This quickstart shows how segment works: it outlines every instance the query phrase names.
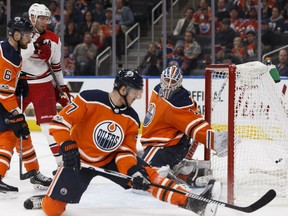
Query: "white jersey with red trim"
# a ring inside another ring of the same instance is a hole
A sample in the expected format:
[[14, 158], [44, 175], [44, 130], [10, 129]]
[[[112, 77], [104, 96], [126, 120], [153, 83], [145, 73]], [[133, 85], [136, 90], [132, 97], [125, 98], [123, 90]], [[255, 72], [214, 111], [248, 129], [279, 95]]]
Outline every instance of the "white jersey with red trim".
[[27, 79], [29, 84], [37, 84], [42, 83], [49, 82], [53, 79], [49, 68], [47, 64], [44, 60], [39, 58], [38, 54], [35, 54], [35, 42], [40, 36], [44, 38], [48, 41], [51, 46], [51, 56], [49, 60], [49, 65], [50, 63], [52, 68], [60, 85], [64, 85], [63, 75], [61, 65], [61, 42], [59, 36], [49, 30], [45, 30], [42, 34], [36, 33], [33, 35], [32, 40], [29, 44], [27, 49], [23, 49], [21, 50], [23, 61], [22, 71], [27, 74]]

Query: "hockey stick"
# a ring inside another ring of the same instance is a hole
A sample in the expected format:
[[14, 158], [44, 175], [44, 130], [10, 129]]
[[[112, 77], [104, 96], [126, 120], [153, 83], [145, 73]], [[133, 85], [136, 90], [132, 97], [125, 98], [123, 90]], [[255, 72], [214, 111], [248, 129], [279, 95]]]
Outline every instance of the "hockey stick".
[[[273, 200], [276, 196], [276, 192], [272, 189], [270, 190], [265, 194], [258, 200], [252, 204], [246, 207], [243, 207], [234, 205], [216, 200], [206, 198], [200, 195], [195, 194], [183, 191], [173, 188], [157, 184], [151, 183], [150, 184], [151, 186], [164, 189], [167, 190], [180, 194], [184, 195], [184, 196], [210, 203], [220, 206], [225, 207], [244, 212], [249, 213], [253, 212], [263, 207]], [[131, 181], [133, 177], [111, 170], [105, 169], [87, 164], [81, 162], [81, 166], [85, 168], [89, 168], [99, 172], [114, 176]]]
[[[22, 165], [23, 163], [22, 159], [23, 157], [23, 137], [21, 136], [20, 135], [19, 152], [19, 176], [20, 180], [24, 180], [32, 177], [36, 175], [37, 174], [36, 170], [32, 170], [25, 173], [23, 173]], [[23, 111], [23, 94], [21, 91], [20, 98], [20, 108], [22, 114]]]
[[46, 62], [47, 65], [50, 71], [56, 86], [56, 87], [60, 93], [61, 98], [65, 97], [66, 99], [66, 96], [61, 88], [61, 87], [57, 79], [54, 71], [51, 66], [49, 62]]

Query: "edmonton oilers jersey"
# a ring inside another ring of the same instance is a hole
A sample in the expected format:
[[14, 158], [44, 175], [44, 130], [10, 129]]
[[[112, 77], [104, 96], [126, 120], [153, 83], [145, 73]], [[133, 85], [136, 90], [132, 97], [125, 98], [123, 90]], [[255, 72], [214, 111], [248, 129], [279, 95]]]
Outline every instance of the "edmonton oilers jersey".
[[[54, 117], [50, 125], [50, 132], [54, 137], [58, 144], [70, 139], [75, 140], [78, 146], [82, 161], [95, 166], [103, 166], [115, 159], [119, 170], [126, 172], [126, 169], [136, 164], [136, 160], [137, 150], [136, 145], [138, 132], [140, 123], [138, 115], [132, 107], [126, 107], [115, 112], [108, 93], [100, 90], [88, 90], [82, 92], [77, 96], [75, 98], [72, 103], [59, 112], [59, 114]], [[121, 160], [125, 158], [130, 158], [127, 160]], [[126, 164], [128, 160], [131, 164]]]
[[0, 112], [0, 131], [4, 131], [4, 130], [8, 129], [8, 125], [4, 121], [7, 116], [12, 109], [18, 108], [17, 100], [14, 94], [16, 87], [22, 64], [22, 59], [19, 51], [16, 51], [14, 47], [10, 45], [7, 40], [0, 43], [0, 101], [1, 105]]
[[208, 135], [212, 129], [208, 123], [203, 118], [199, 111], [196, 103], [189, 93], [185, 88], [181, 87], [177, 91], [173, 93], [173, 97], [171, 99], [167, 100], [159, 96], [160, 84], [158, 84], [154, 89], [151, 96], [147, 112], [143, 124], [141, 142], [144, 148], [148, 146], [172, 146], [178, 144], [183, 135], [185, 134], [189, 137], [209, 147], [212, 140]]

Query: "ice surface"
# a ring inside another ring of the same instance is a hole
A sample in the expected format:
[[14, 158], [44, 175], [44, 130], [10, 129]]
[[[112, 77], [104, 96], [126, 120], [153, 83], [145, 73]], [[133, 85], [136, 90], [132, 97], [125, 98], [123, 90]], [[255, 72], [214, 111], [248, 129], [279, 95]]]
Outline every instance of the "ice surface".
[[[194, 213], [160, 201], [156, 199], [147, 193], [141, 195], [133, 193], [131, 190], [124, 190], [119, 186], [101, 177], [95, 177], [92, 181], [89, 187], [83, 196], [79, 204], [68, 204], [64, 216], [76, 216], [83, 215], [88, 216], [92, 215], [107, 216], [189, 216], [194, 216]], [[24, 200], [33, 195], [42, 194], [45, 192], [34, 189], [28, 180], [20, 181], [19, 179], [18, 156], [15, 154], [11, 162], [11, 166], [4, 180], [5, 183], [19, 187], [19, 192], [17, 197], [8, 199], [6, 198], [0, 197], [0, 204], [1, 216], [44, 216], [44, 213], [40, 210], [28, 210], [24, 209], [23, 204]], [[51, 154], [44, 136], [39, 132], [32, 132], [32, 137], [40, 165], [40, 169], [42, 173], [48, 176], [52, 177], [52, 171], [56, 168], [56, 164]], [[221, 207], [218, 210], [216, 216], [243, 216], [247, 215], [252, 216], [269, 216], [273, 215], [282, 216], [287, 215], [288, 207], [273, 207], [267, 206], [253, 213], [247, 214]], [[246, 191], [250, 191], [248, 187]]]

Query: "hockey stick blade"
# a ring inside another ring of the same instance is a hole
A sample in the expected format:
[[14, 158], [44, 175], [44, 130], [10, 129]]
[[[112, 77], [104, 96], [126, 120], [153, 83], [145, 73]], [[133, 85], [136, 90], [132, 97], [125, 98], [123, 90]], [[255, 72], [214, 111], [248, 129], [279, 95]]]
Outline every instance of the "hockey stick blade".
[[25, 180], [34, 176], [38, 173], [37, 172], [36, 170], [32, 170], [25, 173], [21, 174], [20, 175], [20, 180]]
[[229, 204], [225, 204], [225, 208], [226, 207], [237, 210], [244, 212], [249, 213], [253, 212], [263, 207], [269, 203], [276, 197], [276, 193], [275, 190], [271, 189], [258, 200], [249, 206], [245, 207], [241, 207]]
[[[250, 213], [255, 211], [263, 207], [273, 200], [276, 196], [276, 192], [272, 189], [270, 190], [258, 200], [252, 204], [246, 207], [243, 207], [223, 202], [217, 200], [209, 199], [197, 194], [187, 192], [173, 188], [158, 184], [150, 183], [150, 185], [155, 187], [160, 188], [174, 192], [182, 195], [209, 203], [215, 204], [216, 205], [225, 207], [240, 211], [247, 213]], [[105, 169], [98, 167], [83, 163], [81, 163], [81, 166], [87, 168], [93, 169], [96, 171], [104, 173], [131, 181], [133, 177], [111, 170]]]

